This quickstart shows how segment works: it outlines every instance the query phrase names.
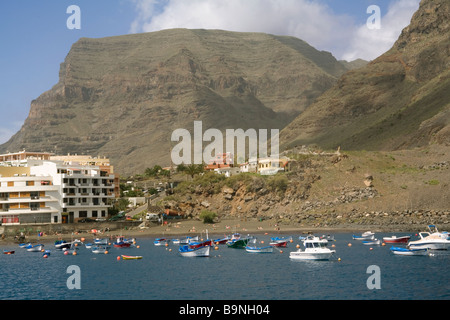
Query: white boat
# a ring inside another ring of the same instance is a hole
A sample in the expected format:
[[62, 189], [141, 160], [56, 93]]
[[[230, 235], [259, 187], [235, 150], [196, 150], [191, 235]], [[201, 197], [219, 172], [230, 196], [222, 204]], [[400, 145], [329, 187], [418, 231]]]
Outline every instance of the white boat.
[[303, 251], [301, 248], [296, 251], [290, 253], [290, 259], [297, 260], [329, 260], [336, 251], [331, 249], [327, 248], [328, 240], [326, 239], [321, 239], [318, 237], [310, 235], [303, 242], [305, 248]]
[[181, 245], [185, 245], [190, 243], [191, 242], [195, 242], [199, 240], [199, 237], [197, 236], [193, 237], [189, 237], [189, 236], [185, 238], [181, 240], [180, 240], [179, 244]]
[[246, 247], [245, 245], [245, 250], [250, 253], [272, 253], [273, 251], [273, 247], [272, 245], [261, 247], [257, 247], [256, 244], [256, 238], [252, 240], [251, 241], [252, 244], [248, 243]]
[[365, 245], [380, 245], [381, 241], [378, 239], [374, 239], [372, 240], [364, 240], [361, 242]]
[[95, 246], [91, 248], [92, 253], [99, 254], [104, 254], [108, 252], [109, 247], [101, 246]]
[[179, 248], [179, 253], [184, 257], [209, 257], [210, 253], [210, 246], [205, 246], [194, 248], [192, 248], [188, 245], [184, 245]]
[[429, 249], [414, 249], [399, 247], [391, 247], [390, 249], [392, 253], [397, 255], [416, 256], [420, 255], [422, 256], [427, 254], [428, 250]]
[[258, 247], [252, 246], [246, 246], [245, 249], [247, 252], [252, 253], [272, 253], [273, 251], [273, 246]]
[[157, 246], [162, 246], [168, 244], [169, 244], [170, 240], [171, 239], [161, 238], [156, 238], [154, 242], [154, 245]]
[[410, 241], [406, 246], [411, 249], [420, 249], [441, 250], [446, 250], [450, 248], [450, 240], [448, 236], [448, 233], [444, 232], [439, 232], [435, 225], [429, 225], [428, 227], [430, 232], [419, 232], [420, 240]]
[[97, 245], [107, 245], [109, 241], [109, 239], [107, 238], [98, 238], [94, 239], [94, 244]]
[[26, 247], [26, 250], [29, 252], [41, 252], [43, 250], [44, 246], [43, 244], [38, 244], [36, 245], [30, 245]]
[[375, 238], [375, 234], [374, 233], [370, 231], [367, 231], [363, 233], [361, 234], [363, 235], [359, 236], [353, 235], [353, 239], [356, 240], [373, 240]]

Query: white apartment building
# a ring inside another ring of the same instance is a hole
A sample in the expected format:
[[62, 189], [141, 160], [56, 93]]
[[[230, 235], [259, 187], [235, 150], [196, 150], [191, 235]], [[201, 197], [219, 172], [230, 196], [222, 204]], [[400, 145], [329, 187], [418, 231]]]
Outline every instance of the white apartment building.
[[[0, 161], [0, 224], [52, 223], [72, 223], [84, 218], [106, 218], [111, 199], [115, 198], [115, 177], [111, 170], [102, 166], [80, 164], [75, 161], [49, 160], [34, 157], [31, 152], [31, 156], [14, 163]], [[0, 155], [0, 159], [6, 155]]]

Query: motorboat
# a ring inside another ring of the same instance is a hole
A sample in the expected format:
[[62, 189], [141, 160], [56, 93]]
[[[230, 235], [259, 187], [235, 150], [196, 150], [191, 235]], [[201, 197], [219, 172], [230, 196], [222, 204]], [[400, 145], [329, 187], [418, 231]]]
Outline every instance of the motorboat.
[[26, 250], [29, 252], [41, 252], [43, 250], [44, 246], [43, 244], [38, 244], [36, 245], [30, 245], [26, 247]]
[[191, 243], [189, 242], [194, 242], [199, 240], [199, 237], [198, 236], [192, 237], [189, 236], [185, 238], [180, 240], [179, 244], [181, 245], [185, 245]]
[[378, 239], [374, 239], [372, 240], [364, 240], [361, 242], [365, 245], [380, 245], [381, 241]]
[[108, 253], [108, 251], [109, 247], [103, 246], [95, 246], [91, 248], [91, 252], [95, 254], [104, 254]]
[[429, 232], [420, 232], [419, 235], [420, 239], [413, 241], [408, 242], [407, 247], [411, 249], [419, 249], [442, 250], [447, 250], [450, 246], [450, 240], [447, 232], [439, 232], [436, 226], [432, 225], [428, 225]]
[[209, 257], [210, 253], [210, 246], [205, 246], [196, 248], [192, 248], [188, 245], [184, 245], [179, 248], [179, 253], [184, 257]]
[[142, 259], [142, 256], [133, 256], [125, 255], [121, 255], [122, 259], [125, 260], [138, 260]]
[[370, 231], [367, 231], [365, 232], [361, 234], [363, 235], [359, 236], [353, 235], [353, 240], [373, 240], [375, 238], [375, 234], [374, 233]]
[[128, 241], [130, 240], [123, 239], [125, 238], [121, 236], [117, 238], [116, 242], [113, 243], [113, 246], [117, 248], [127, 248], [131, 246], [132, 242]]
[[97, 245], [107, 245], [109, 243], [109, 239], [107, 238], [95, 238], [94, 240], [94, 244]]
[[168, 244], [169, 244], [170, 240], [165, 238], [156, 238], [154, 242], [154, 245], [157, 246], [162, 246]]
[[260, 247], [256, 246], [256, 238], [251, 241], [251, 245], [250, 243], [245, 246], [245, 250], [250, 253], [272, 253], [273, 251], [273, 246], [269, 245], [270, 246], [266, 246]]
[[410, 237], [411, 236], [402, 236], [398, 237], [394, 235], [390, 237], [383, 237], [383, 242], [388, 243], [407, 243], [409, 241]]
[[428, 250], [429, 249], [413, 249], [401, 247], [391, 247], [390, 249], [392, 253], [397, 255], [416, 256], [420, 255], [422, 256], [427, 254]]
[[298, 250], [290, 253], [290, 259], [297, 260], [329, 260], [335, 252], [335, 250], [332, 250], [327, 247], [328, 243], [328, 239], [321, 239], [318, 237], [310, 235], [303, 241], [304, 249], [299, 248]]
[[240, 238], [232, 239], [228, 240], [226, 243], [227, 247], [232, 248], [241, 249], [245, 249], [251, 239], [252, 238], [244, 238], [238, 237]]
[[283, 237], [282, 238], [276, 237], [272, 237], [271, 240], [270, 245], [276, 247], [287, 247], [287, 243], [292, 240], [292, 237], [287, 237], [289, 238]]

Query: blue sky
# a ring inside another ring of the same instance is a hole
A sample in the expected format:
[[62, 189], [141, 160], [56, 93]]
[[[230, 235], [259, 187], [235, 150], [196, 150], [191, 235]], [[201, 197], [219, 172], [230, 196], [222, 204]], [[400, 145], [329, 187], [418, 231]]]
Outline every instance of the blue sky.
[[[82, 37], [98, 38], [140, 32], [148, 32], [177, 27], [215, 29], [262, 32], [295, 36], [303, 39], [318, 49], [332, 52], [336, 58], [351, 60], [356, 58], [373, 59], [391, 47], [400, 32], [409, 22], [413, 13], [418, 9], [419, 0], [38, 0], [0, 1], [0, 37], [1, 41], [0, 60], [0, 143], [6, 142], [22, 125], [28, 114], [31, 102], [58, 82], [59, 65], [63, 62], [73, 43]], [[381, 10], [381, 30], [369, 30], [365, 24], [370, 15], [366, 12], [369, 5], [377, 5]], [[72, 15], [65, 12], [70, 5], [78, 5], [81, 11], [81, 30], [67, 29], [66, 21]]]

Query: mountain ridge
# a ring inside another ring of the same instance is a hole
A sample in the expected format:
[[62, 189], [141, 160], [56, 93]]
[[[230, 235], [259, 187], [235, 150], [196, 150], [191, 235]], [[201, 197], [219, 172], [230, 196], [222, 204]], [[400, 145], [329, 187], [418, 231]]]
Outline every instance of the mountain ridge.
[[129, 174], [141, 171], [156, 164], [170, 165], [171, 132], [179, 127], [192, 131], [193, 121], [202, 120], [204, 128], [281, 129], [311, 104], [317, 97], [334, 84], [347, 69], [328, 52], [318, 51], [300, 39], [259, 33], [242, 33], [219, 30], [185, 29], [171, 29], [154, 32], [96, 39], [82, 38], [73, 44], [60, 68], [58, 83], [31, 102], [29, 115], [21, 129], [6, 143], [0, 146], [1, 152], [25, 149], [35, 149], [62, 154], [75, 153], [101, 154], [110, 157], [120, 171]]
[[285, 148], [303, 144], [316, 144], [325, 148], [333, 148], [379, 150], [396, 150], [404, 148], [424, 147], [431, 143], [450, 144], [450, 107], [449, 102], [450, 72], [449, 3], [441, 0], [437, 1], [423, 0], [418, 10], [411, 19], [410, 25], [405, 28], [391, 49], [365, 66], [348, 72], [341, 77], [335, 85], [321, 96], [280, 133], [281, 145]]

